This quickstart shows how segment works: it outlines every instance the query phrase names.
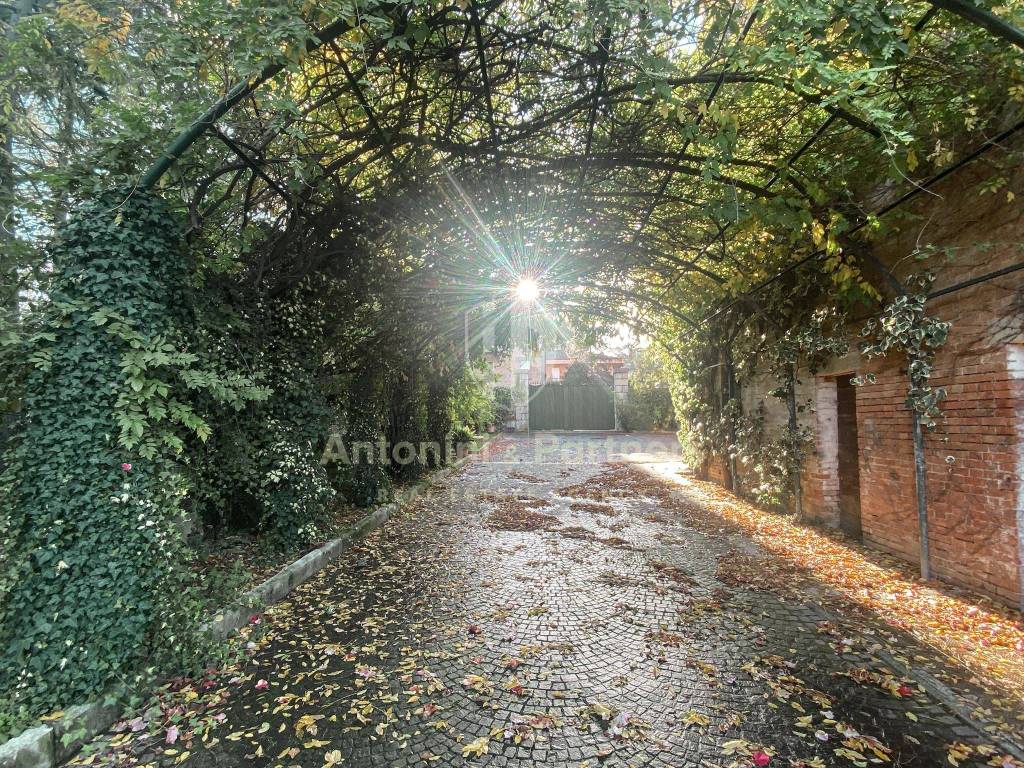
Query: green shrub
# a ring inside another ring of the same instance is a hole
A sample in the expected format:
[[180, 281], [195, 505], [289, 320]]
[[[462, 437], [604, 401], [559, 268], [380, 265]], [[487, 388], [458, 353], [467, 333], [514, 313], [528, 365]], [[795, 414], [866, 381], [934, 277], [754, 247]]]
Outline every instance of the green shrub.
[[564, 376], [563, 383], [569, 385], [590, 385], [603, 383], [610, 385], [611, 383], [610, 378], [601, 371], [592, 369], [587, 363], [581, 362], [574, 362], [567, 369]]
[[381, 376], [379, 371], [366, 367], [353, 380], [348, 400], [344, 446], [350, 469], [344, 473], [346, 480], [345, 493], [350, 502], [360, 506], [369, 506], [385, 500], [390, 496], [391, 482], [387, 472], [387, 463], [380, 460], [376, 447], [384, 438], [383, 424], [384, 420]]
[[452, 414], [452, 420], [455, 424], [469, 428], [473, 433], [482, 432], [486, 426], [495, 422], [495, 403], [492, 387], [494, 375], [487, 366], [481, 364], [464, 366], [452, 375], [452, 382], [450, 395]]
[[463, 456], [468, 453], [476, 438], [475, 433], [466, 426], [459, 426], [453, 432], [451, 436], [450, 443], [454, 452], [456, 457]]
[[617, 413], [621, 428], [625, 431], [649, 431], [674, 430], [676, 426], [675, 412], [669, 390], [663, 387], [646, 387], [644, 388], [631, 388], [628, 402], [617, 402]]
[[627, 401], [618, 400], [615, 405], [617, 422], [620, 430], [627, 432], [642, 430], [639, 413], [635, 405]]
[[108, 195], [77, 211], [50, 252], [56, 274], [45, 331], [25, 341], [22, 349], [32, 366], [25, 379], [22, 417], [4, 467], [2, 525], [7, 568], [13, 576], [0, 600], [0, 688], [8, 694], [13, 709], [26, 708], [35, 714], [90, 696], [133, 668], [144, 651], [169, 640], [159, 633], [176, 609], [180, 580], [174, 566], [180, 555], [185, 478], [173, 459], [190, 430], [202, 436], [208, 429], [179, 395], [189, 385], [174, 373], [194, 361], [182, 352], [186, 266], [180, 230], [158, 199], [134, 193], [131, 197]]
[[407, 457], [411, 460], [399, 462], [392, 460], [390, 464], [391, 475], [400, 480], [412, 480], [422, 473], [424, 466], [417, 453], [422, 445], [427, 439], [427, 427], [428, 423], [427, 406], [428, 389], [423, 372], [415, 370], [403, 371], [389, 378], [392, 378], [388, 400], [388, 422], [387, 439], [392, 451], [391, 459], [395, 458], [395, 451], [404, 444], [411, 446], [413, 453], [406, 453], [404, 446], [400, 457]]
[[[325, 304], [314, 282], [306, 280], [287, 294], [268, 298], [260, 294], [243, 301], [228, 318], [210, 317], [206, 321], [207, 353], [225, 367], [225, 356], [244, 355], [245, 363], [264, 386], [266, 396], [239, 409], [218, 401], [204, 401], [209, 420], [218, 426], [217, 435], [205, 445], [197, 470], [200, 477], [195, 500], [207, 524], [217, 527], [229, 524], [259, 531], [278, 547], [304, 546], [321, 538], [323, 521], [335, 494], [319, 450], [333, 418], [319, 379], [323, 364], [323, 335]], [[228, 303], [229, 296], [213, 291], [208, 300]], [[225, 313], [223, 306], [211, 312]]]
[[451, 459], [447, 448], [453, 425], [452, 390], [450, 377], [435, 372], [428, 383], [427, 411], [428, 415], [427, 434], [428, 440], [442, 447], [439, 453], [432, 452], [427, 458], [427, 465], [434, 468], [446, 465]]
[[511, 389], [507, 387], [499, 386], [494, 388], [493, 393], [493, 397], [495, 405], [495, 413], [494, 420], [499, 429], [504, 429], [507, 423], [513, 420], [515, 416], [512, 393]]

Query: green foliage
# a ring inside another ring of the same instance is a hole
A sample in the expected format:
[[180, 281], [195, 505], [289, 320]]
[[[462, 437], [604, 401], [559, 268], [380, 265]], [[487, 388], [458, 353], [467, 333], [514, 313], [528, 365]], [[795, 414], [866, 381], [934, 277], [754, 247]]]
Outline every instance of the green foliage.
[[508, 387], [499, 386], [494, 388], [493, 392], [494, 406], [494, 423], [500, 428], [504, 428], [506, 424], [514, 419], [515, 415], [512, 392]]
[[196, 391], [235, 405], [258, 394], [251, 381], [238, 376], [224, 381], [197, 367], [187, 345], [186, 261], [177, 224], [158, 199], [137, 194], [109, 194], [77, 210], [50, 251], [55, 272], [51, 301], [37, 332], [8, 345], [4, 353], [23, 366], [22, 407], [13, 442], [4, 459], [1, 528], [6, 566], [0, 599], [0, 685], [10, 696], [11, 707], [38, 713], [93, 694], [134, 667], [142, 656], [176, 652], [184, 638], [178, 632], [197, 618], [181, 573], [183, 509], [188, 480], [176, 458], [187, 441], [203, 441], [208, 429], [187, 400]]
[[792, 480], [795, 473], [799, 472], [814, 435], [809, 428], [798, 425], [795, 431], [787, 427], [772, 436], [766, 426], [765, 410], [763, 402], [753, 414], [736, 415], [735, 420], [735, 437], [732, 456], [742, 470], [744, 493], [765, 506], [785, 508], [793, 497], [794, 491]]
[[349, 476], [345, 492], [348, 499], [359, 506], [367, 506], [387, 500], [390, 493], [391, 483], [387, 473], [387, 462], [380, 459], [378, 446], [384, 441], [382, 387], [383, 383], [380, 371], [368, 366], [355, 376], [349, 395], [344, 444], [350, 463]]
[[617, 413], [622, 429], [629, 431], [649, 431], [676, 430], [678, 426], [669, 385], [676, 372], [670, 358], [651, 346], [638, 351], [634, 357], [629, 375], [629, 401], [617, 403]]
[[647, 389], [635, 390], [631, 388], [629, 401], [621, 401], [616, 404], [616, 412], [621, 429], [627, 432], [638, 431], [654, 431], [673, 430], [677, 427], [674, 408], [669, 389], [665, 387], [654, 387]]
[[428, 418], [427, 430], [428, 440], [443, 447], [442, 453], [428, 456], [428, 466], [436, 468], [447, 464], [450, 460], [447, 448], [448, 442], [453, 430], [452, 383], [448, 377], [436, 373], [428, 382], [427, 408]]
[[[871, 318], [860, 332], [865, 339], [861, 346], [862, 353], [867, 357], [880, 357], [895, 352], [905, 356], [908, 380], [907, 407], [919, 414], [922, 425], [933, 429], [942, 413], [939, 405], [946, 395], [943, 388], [933, 388], [929, 385], [935, 353], [946, 343], [951, 325], [925, 313], [927, 294], [934, 278], [930, 272], [926, 271], [913, 277], [910, 282], [916, 292], [899, 295], [886, 304], [879, 317]], [[870, 383], [874, 381], [874, 374], [858, 378], [857, 383]]]
[[400, 480], [410, 480], [420, 475], [424, 467], [418, 453], [427, 439], [427, 385], [422, 371], [400, 371], [391, 377], [388, 399], [389, 416], [386, 437], [392, 451], [389, 461], [389, 468], [393, 476]]
[[484, 431], [486, 427], [496, 421], [496, 404], [493, 386], [494, 375], [486, 363], [481, 361], [476, 364], [462, 366], [455, 378], [450, 392], [452, 412], [452, 422], [459, 427], [465, 427], [473, 434]]
[[476, 436], [473, 430], [466, 426], [457, 426], [451, 436], [451, 443], [456, 456], [461, 456], [467, 453], [471, 445], [475, 442]]
[[[228, 522], [265, 533], [277, 546], [305, 546], [321, 538], [321, 524], [335, 495], [326, 470], [319, 458], [333, 416], [320, 380], [324, 351], [323, 335], [325, 304], [316, 287], [307, 281], [285, 294], [269, 298], [260, 294], [241, 302], [234, 312], [225, 306], [206, 307], [203, 327], [204, 353], [223, 368], [242, 355], [247, 368], [260, 383], [259, 396], [244, 404], [208, 398], [202, 404], [210, 420], [217, 425], [217, 436], [207, 443], [196, 466], [200, 484], [193, 498], [208, 525], [221, 526]], [[208, 287], [208, 302], [228, 300], [224, 292]]]
[[322, 524], [329, 504], [334, 500], [334, 491], [311, 441], [302, 437], [299, 425], [287, 425], [269, 419], [265, 426], [272, 439], [257, 454], [257, 461], [268, 470], [260, 476], [256, 497], [262, 503], [260, 528], [271, 533], [273, 540], [285, 545], [307, 545], [323, 540]]
[[679, 439], [688, 463], [695, 467], [704, 466], [711, 455], [722, 455], [730, 451], [735, 440], [734, 420], [740, 409], [737, 398], [722, 399], [721, 392], [729, 389], [722, 384], [723, 372], [728, 379], [729, 367], [720, 364], [718, 340], [709, 331], [704, 337], [687, 346], [677, 359], [670, 389], [675, 411], [680, 422]]
[[[783, 506], [794, 496], [794, 483], [806, 459], [813, 436], [809, 429], [800, 425], [799, 417], [811, 406], [798, 400], [796, 371], [802, 370], [816, 371], [827, 359], [847, 353], [845, 314], [833, 304], [818, 305], [826, 294], [828, 274], [817, 272], [802, 275], [798, 296], [794, 297], [792, 288], [784, 286], [775, 291], [764, 291], [752, 311], [727, 316], [718, 327], [692, 337], [679, 367], [681, 378], [672, 392], [682, 424], [680, 436], [691, 462], [702, 467], [712, 455], [727, 458], [735, 469], [734, 484], [743, 483], [742, 491], [765, 505]], [[762, 404], [755, 414], [744, 413], [738, 396], [742, 386], [759, 375], [767, 376], [779, 384], [769, 393], [792, 410], [792, 416], [780, 429], [767, 427]]]
[[590, 366], [583, 362], [575, 362], [568, 367], [565, 373], [563, 383], [569, 385], [585, 385], [603, 383], [604, 380], [600, 374], [592, 370]]

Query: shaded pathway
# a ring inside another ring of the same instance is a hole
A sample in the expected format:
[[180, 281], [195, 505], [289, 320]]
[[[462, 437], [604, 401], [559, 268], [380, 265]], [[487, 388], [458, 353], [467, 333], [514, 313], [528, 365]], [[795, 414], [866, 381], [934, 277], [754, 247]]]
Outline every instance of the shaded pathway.
[[[871, 641], [847, 636], [815, 596], [814, 588], [694, 502], [679, 500], [634, 465], [608, 462], [604, 437], [550, 440], [540, 452], [527, 438], [502, 438], [488, 460], [471, 462], [455, 479], [421, 500], [253, 625], [249, 661], [232, 680], [212, 682], [181, 709], [181, 724], [164, 743], [131, 740], [131, 723], [116, 737], [124, 762], [197, 765], [406, 766], [474, 764], [500, 766], [860, 765], [885, 761], [898, 765], [945, 765], [951, 744], [978, 745], [980, 735], [872, 657]], [[94, 753], [82, 762], [113, 763], [115, 758]], [[975, 759], [1001, 766], [1003, 757], [985, 754]]]

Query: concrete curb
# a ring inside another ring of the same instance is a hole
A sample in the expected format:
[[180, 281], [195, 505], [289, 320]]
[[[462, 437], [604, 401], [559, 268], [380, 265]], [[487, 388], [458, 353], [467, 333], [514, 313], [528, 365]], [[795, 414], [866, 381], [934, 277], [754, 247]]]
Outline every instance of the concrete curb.
[[[487, 435], [474, 443], [474, 448], [470, 453], [403, 490], [394, 501], [377, 508], [351, 526], [340, 536], [301, 557], [216, 614], [205, 627], [216, 639], [224, 639], [233, 631], [245, 625], [251, 615], [282, 599], [387, 521], [394, 514], [425, 491], [460, 469], [496, 435]], [[32, 727], [0, 745], [0, 768], [54, 768], [74, 756], [86, 742], [109, 728], [122, 714], [124, 705], [131, 694], [150, 687], [154, 681], [148, 678], [143, 684], [131, 687], [124, 686], [107, 693], [102, 699], [68, 708], [63, 716], [54, 722]]]

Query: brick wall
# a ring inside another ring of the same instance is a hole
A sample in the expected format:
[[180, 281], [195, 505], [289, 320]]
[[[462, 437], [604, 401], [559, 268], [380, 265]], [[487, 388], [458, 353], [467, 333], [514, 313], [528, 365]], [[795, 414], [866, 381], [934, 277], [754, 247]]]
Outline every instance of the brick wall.
[[[796, 391], [799, 424], [812, 428], [815, 440], [802, 471], [803, 511], [805, 519], [833, 526], [838, 526], [838, 482], [836, 471], [838, 461], [836, 411], [836, 389], [834, 381], [824, 377], [811, 375], [808, 371], [799, 371]], [[786, 429], [788, 422], [788, 410], [786, 402], [769, 394], [779, 383], [768, 375], [759, 375], [742, 387], [741, 398], [744, 413], [753, 415], [761, 405], [764, 409], [766, 433], [776, 436]], [[750, 472], [741, 462], [737, 469], [741, 478]]]
[[[948, 391], [939, 428], [926, 436], [926, 474], [931, 562], [936, 576], [985, 591], [1014, 605], [1021, 603], [1021, 423], [1021, 380], [1012, 363], [1015, 345], [1023, 341], [1024, 277], [1019, 271], [928, 302], [927, 311], [953, 323], [949, 339], [935, 359], [933, 382]], [[1006, 193], [981, 194], [976, 184], [991, 171], [981, 166], [953, 176], [934, 191], [940, 196], [917, 206], [876, 252], [886, 263], [896, 264], [922, 240], [953, 249], [948, 260], [928, 262], [937, 275], [935, 290], [1020, 262], [1024, 226], [1019, 203], [1007, 199]], [[861, 367], [876, 374], [878, 382], [857, 392], [858, 422], [861, 439], [861, 497], [865, 541], [916, 562], [919, 553], [910, 418], [903, 404], [907, 385], [901, 360], [880, 360]], [[1020, 192], [1022, 178], [1019, 173], [1010, 186]]]
[[838, 527], [839, 521], [837, 390], [834, 379], [819, 376], [814, 379], [813, 410], [811, 419], [815, 437], [814, 451], [803, 468], [802, 482], [804, 490], [803, 512], [806, 518], [833, 527]]
[[710, 456], [701, 474], [707, 479], [720, 485], [727, 487], [731, 487], [732, 483], [729, 464], [727, 459], [721, 456]]
[[[933, 383], [947, 390], [940, 426], [926, 437], [926, 468], [931, 565], [934, 576], [983, 591], [1008, 603], [1021, 605], [1024, 549], [1024, 338], [1024, 272], [1015, 272], [929, 302], [928, 312], [953, 323], [949, 340], [936, 357]], [[815, 452], [803, 471], [805, 516], [832, 526], [838, 523], [835, 374], [875, 372], [877, 383], [858, 388], [856, 399], [859, 445], [861, 516], [865, 543], [917, 563], [919, 556], [911, 419], [904, 404], [907, 385], [902, 359], [862, 361], [853, 354], [814, 376], [802, 370], [799, 400], [812, 406], [801, 415], [801, 422], [815, 428]], [[997, 194], [982, 194], [976, 184], [992, 172], [981, 163], [955, 174], [900, 213], [900, 220], [886, 219], [892, 229], [875, 248], [875, 254], [901, 277], [922, 267], [905, 259], [920, 242], [949, 248], [941, 261], [934, 258], [926, 264], [938, 274], [935, 290], [1024, 261], [1024, 224], [1019, 203], [1005, 195], [1008, 188], [1024, 200], [1024, 171]], [[776, 383], [758, 376], [742, 392], [746, 412], [764, 402], [770, 428], [782, 428], [786, 420], [786, 404], [766, 394]]]

